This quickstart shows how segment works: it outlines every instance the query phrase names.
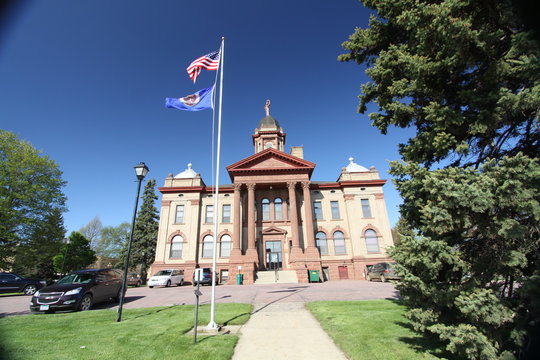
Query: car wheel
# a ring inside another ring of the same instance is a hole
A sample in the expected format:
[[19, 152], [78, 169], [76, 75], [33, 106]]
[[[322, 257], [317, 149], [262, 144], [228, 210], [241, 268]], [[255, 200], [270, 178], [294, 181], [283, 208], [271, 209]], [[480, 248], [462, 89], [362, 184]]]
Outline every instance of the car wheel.
[[172, 286], [171, 285], [171, 282], [172, 281], [168, 280], [165, 286], [168, 287]]
[[141, 281], [136, 281], [138, 282], [134, 285], [137, 287], [139, 287], [141, 285]]
[[148, 286], [149, 288], [153, 288], [153, 286]]
[[367, 275], [366, 278], [366, 280], [371, 282], [372, 280], [370, 275]]
[[79, 310], [82, 311], [90, 310], [90, 309], [92, 305], [92, 296], [89, 294], [87, 294], [82, 297], [79, 307]]
[[384, 275], [381, 275], [380, 278], [381, 282], [386, 282], [387, 280]]
[[25, 295], [33, 295], [37, 290], [37, 286], [35, 285], [27, 285], [24, 289], [23, 291]]

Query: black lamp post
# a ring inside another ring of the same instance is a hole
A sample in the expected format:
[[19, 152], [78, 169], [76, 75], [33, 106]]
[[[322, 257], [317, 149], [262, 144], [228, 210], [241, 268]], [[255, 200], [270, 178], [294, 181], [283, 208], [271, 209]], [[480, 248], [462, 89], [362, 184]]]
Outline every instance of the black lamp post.
[[136, 198], [131, 230], [125, 262], [121, 292], [120, 297], [119, 306], [117, 314], [117, 322], [121, 322], [122, 311], [126, 289], [127, 279], [127, 275], [129, 264], [130, 255], [134, 231], [140, 191], [142, 181], [145, 177], [149, 170], [145, 163], [141, 161], [141, 163], [135, 166], [135, 170], [138, 181], [137, 194]]
[[70, 238], [65, 238], [64, 241], [65, 245], [66, 243], [66, 248], [64, 254], [62, 262], [61, 270], [60, 274], [62, 278], [64, 274], [64, 268], [65, 262], [67, 255], [68, 249], [70, 242]]

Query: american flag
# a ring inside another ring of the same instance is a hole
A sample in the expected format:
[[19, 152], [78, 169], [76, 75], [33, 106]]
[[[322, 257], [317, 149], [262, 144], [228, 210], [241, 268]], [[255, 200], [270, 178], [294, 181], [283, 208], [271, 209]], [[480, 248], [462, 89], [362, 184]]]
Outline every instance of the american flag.
[[219, 50], [205, 55], [198, 58], [191, 63], [187, 69], [188, 75], [193, 81], [195, 83], [198, 76], [203, 68], [207, 70], [217, 70], [219, 66], [220, 52]]

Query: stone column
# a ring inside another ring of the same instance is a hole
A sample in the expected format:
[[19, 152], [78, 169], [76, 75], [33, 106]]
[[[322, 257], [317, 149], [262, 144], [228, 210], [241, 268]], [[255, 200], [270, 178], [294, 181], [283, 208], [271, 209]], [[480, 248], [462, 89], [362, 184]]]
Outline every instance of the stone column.
[[298, 211], [296, 197], [296, 182], [287, 182], [287, 186], [289, 195], [290, 211], [289, 217], [291, 224], [292, 246], [290, 250], [290, 262], [295, 262], [295, 260], [299, 260], [303, 255], [302, 249], [300, 247], [299, 235], [298, 228], [299, 224], [298, 217]]
[[247, 184], [248, 194], [248, 212], [247, 216], [248, 228], [248, 248], [246, 254], [247, 256], [255, 258], [252, 260], [256, 261], [258, 257], [257, 252], [255, 245], [255, 233], [256, 229], [255, 224], [256, 221], [255, 216], [255, 188], [256, 184], [252, 183]]
[[314, 232], [313, 213], [312, 205], [309, 187], [311, 182], [307, 181], [303, 181], [302, 184], [304, 200], [305, 219], [306, 227], [307, 246], [305, 252], [306, 264], [310, 270], [321, 270], [320, 258], [320, 254], [318, 249], [316, 248]]
[[310, 181], [304, 181], [301, 183], [302, 185], [304, 201], [304, 206], [306, 227], [307, 247], [315, 247], [315, 242], [313, 224], [313, 212], [311, 198], [309, 189]]
[[233, 235], [232, 240], [233, 242], [231, 252], [231, 257], [241, 256], [241, 210], [240, 212], [241, 204], [241, 192], [242, 184], [236, 183], [233, 185], [234, 189], [233, 218]]

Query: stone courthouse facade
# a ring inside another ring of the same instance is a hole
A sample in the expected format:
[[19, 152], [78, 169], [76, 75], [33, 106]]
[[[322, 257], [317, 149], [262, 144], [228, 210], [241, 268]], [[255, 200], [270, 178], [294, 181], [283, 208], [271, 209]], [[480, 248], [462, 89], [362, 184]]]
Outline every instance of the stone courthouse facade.
[[293, 282], [308, 282], [311, 270], [318, 270], [321, 280], [364, 279], [366, 265], [389, 260], [386, 249], [393, 244], [383, 191], [385, 182], [374, 167], [368, 169], [357, 164], [350, 157], [348, 166], [343, 168], [336, 181], [328, 182], [311, 181], [311, 176], [316, 164], [303, 158], [303, 147], [292, 147], [291, 154], [284, 152], [286, 135], [276, 119], [271, 116], [267, 105], [266, 115], [259, 123], [252, 137], [254, 154], [227, 167], [232, 184], [219, 186], [219, 213], [214, 208], [214, 188], [206, 185], [189, 163], [186, 170], [175, 176], [171, 174], [166, 178], [164, 186], [159, 188], [162, 199], [156, 258], [151, 271], [174, 268], [185, 270], [186, 281], [190, 281], [195, 267], [212, 267], [214, 221], [218, 221], [217, 246], [217, 269], [222, 283], [234, 284], [237, 272], [244, 275], [244, 284], [250, 284], [263, 278], [263, 274], [271, 274], [276, 282], [280, 278]]

